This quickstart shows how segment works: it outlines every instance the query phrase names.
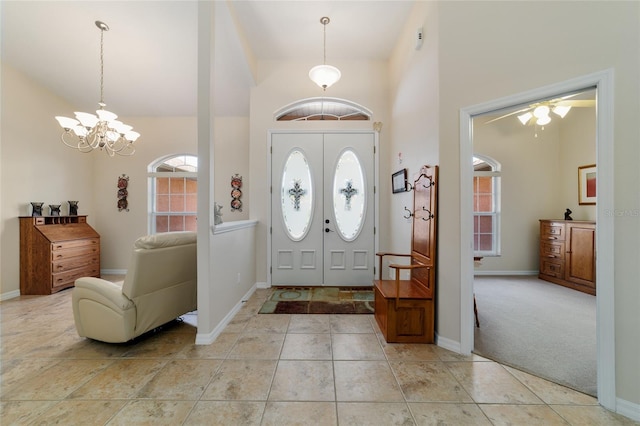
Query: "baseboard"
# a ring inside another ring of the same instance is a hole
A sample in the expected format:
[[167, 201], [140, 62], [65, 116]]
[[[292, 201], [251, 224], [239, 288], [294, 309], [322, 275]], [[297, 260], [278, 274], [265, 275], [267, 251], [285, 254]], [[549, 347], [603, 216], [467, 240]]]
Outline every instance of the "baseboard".
[[102, 274], [100, 275], [126, 275], [127, 271], [126, 269], [101, 269], [100, 273]]
[[640, 404], [633, 403], [619, 398], [616, 398], [616, 412], [635, 421], [640, 421]]
[[474, 270], [474, 275], [477, 276], [518, 276], [539, 275], [539, 270], [525, 271], [500, 271], [478, 270]]
[[461, 353], [461, 347], [460, 342], [445, 338], [440, 336], [436, 333], [436, 342], [437, 346], [441, 347], [459, 354]]
[[14, 290], [4, 293], [0, 294], [0, 301], [3, 301], [19, 297], [20, 295], [20, 290]]
[[257, 288], [257, 284], [254, 284], [251, 288], [231, 310], [215, 328], [209, 333], [197, 333], [195, 343], [197, 345], [208, 345], [214, 342], [232, 320], [237, 313], [253, 294]]
[[257, 288], [264, 289], [270, 288], [271, 286], [266, 282], [257, 282], [256, 284]]

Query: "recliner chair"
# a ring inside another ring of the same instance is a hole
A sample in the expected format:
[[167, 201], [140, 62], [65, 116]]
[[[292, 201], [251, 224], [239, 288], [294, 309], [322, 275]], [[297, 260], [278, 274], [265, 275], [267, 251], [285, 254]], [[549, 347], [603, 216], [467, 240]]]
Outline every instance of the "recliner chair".
[[140, 237], [134, 244], [131, 262], [123, 282], [113, 283], [99, 278], [85, 277], [76, 280], [72, 295], [73, 312], [77, 331], [80, 336], [111, 343], [127, 342], [186, 313], [197, 310], [197, 279], [196, 232], [170, 232]]

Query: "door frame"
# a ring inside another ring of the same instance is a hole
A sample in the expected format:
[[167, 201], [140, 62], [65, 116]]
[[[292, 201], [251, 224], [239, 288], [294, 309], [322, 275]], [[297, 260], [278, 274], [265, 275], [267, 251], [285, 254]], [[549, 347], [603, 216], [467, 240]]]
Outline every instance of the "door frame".
[[614, 183], [614, 123], [613, 119], [614, 93], [614, 73], [612, 68], [599, 72], [461, 109], [460, 114], [460, 257], [461, 278], [460, 345], [461, 354], [470, 354], [474, 346], [473, 293], [473, 260], [472, 217], [473, 213], [472, 200], [472, 186], [463, 183], [471, 182], [473, 174], [472, 162], [473, 150], [473, 142], [472, 121], [475, 116], [553, 96], [592, 87], [596, 87], [596, 156], [598, 168], [597, 190], [598, 200], [596, 207], [596, 279], [597, 285], [596, 310], [597, 366], [597, 386], [598, 402], [606, 408], [616, 411], [615, 370], [614, 238], [614, 217], [606, 211], [613, 205]]
[[379, 187], [379, 132], [374, 130], [367, 129], [357, 130], [322, 130], [318, 129], [312, 130], [276, 130], [272, 129], [267, 131], [267, 144], [268, 148], [267, 163], [267, 167], [268, 185], [270, 190], [267, 217], [268, 228], [267, 233], [267, 257], [266, 261], [267, 273], [267, 288], [272, 287], [272, 235], [271, 228], [273, 207], [271, 194], [273, 190], [272, 173], [272, 136], [275, 134], [353, 134], [359, 133], [370, 134], [374, 136], [374, 162], [373, 167], [374, 179], [373, 177], [374, 191], [373, 197], [374, 203], [374, 253], [378, 252], [379, 242]]

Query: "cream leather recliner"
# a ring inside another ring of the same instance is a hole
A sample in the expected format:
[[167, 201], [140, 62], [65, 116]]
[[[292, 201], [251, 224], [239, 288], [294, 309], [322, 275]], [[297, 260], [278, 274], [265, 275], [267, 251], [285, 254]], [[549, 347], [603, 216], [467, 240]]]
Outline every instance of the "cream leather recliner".
[[111, 343], [126, 342], [197, 308], [197, 290], [196, 232], [171, 232], [145, 236], [138, 239], [134, 244], [131, 262], [123, 282], [115, 283], [92, 277], [84, 277], [76, 280], [72, 295], [73, 312], [77, 331], [80, 336]]

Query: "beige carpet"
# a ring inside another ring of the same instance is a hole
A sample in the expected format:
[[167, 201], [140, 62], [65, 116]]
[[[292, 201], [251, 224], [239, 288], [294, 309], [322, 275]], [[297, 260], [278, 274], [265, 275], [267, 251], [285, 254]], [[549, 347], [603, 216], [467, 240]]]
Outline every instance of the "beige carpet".
[[480, 323], [480, 327], [475, 330], [475, 353], [591, 395], [596, 396], [596, 297], [528, 276], [479, 276], [473, 281]]

